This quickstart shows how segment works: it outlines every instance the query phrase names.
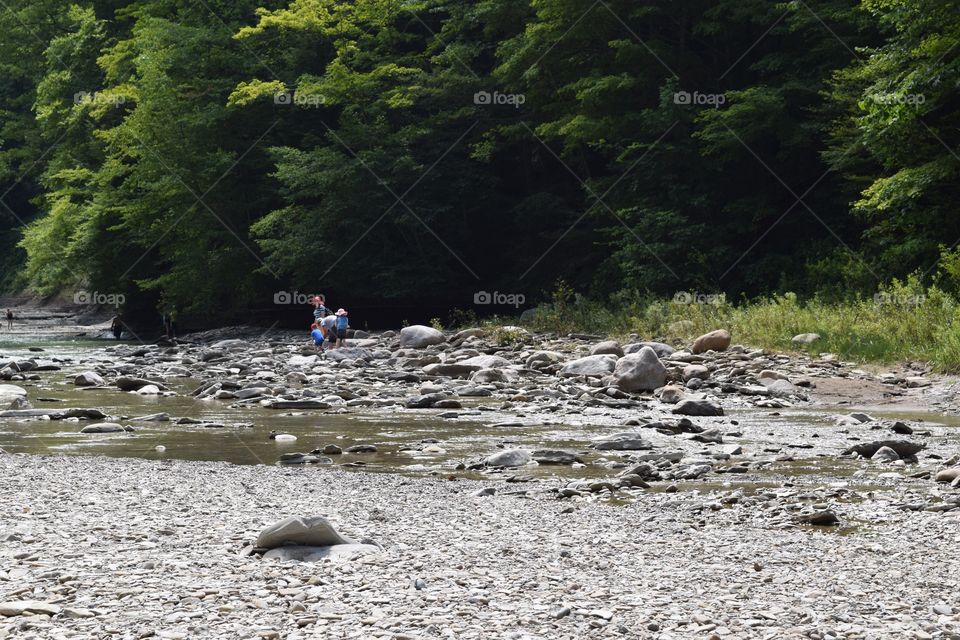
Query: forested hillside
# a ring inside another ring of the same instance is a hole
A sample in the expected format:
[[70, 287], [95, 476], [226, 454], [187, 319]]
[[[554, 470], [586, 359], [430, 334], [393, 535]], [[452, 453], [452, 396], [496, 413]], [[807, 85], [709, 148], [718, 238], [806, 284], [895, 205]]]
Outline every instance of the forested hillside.
[[472, 0], [173, 0], [103, 1], [7, 0], [0, 11], [0, 237], [4, 288], [48, 293], [82, 288], [124, 294], [131, 308], [171, 307], [201, 322], [236, 310], [272, 305], [277, 291], [334, 291], [338, 301], [420, 301], [471, 309], [476, 291], [520, 292], [531, 303], [560, 280], [598, 300], [693, 290], [751, 296], [787, 291], [836, 295], [875, 291], [878, 284], [916, 272], [926, 280], [958, 273], [954, 244], [960, 239], [960, 6], [947, 0]]

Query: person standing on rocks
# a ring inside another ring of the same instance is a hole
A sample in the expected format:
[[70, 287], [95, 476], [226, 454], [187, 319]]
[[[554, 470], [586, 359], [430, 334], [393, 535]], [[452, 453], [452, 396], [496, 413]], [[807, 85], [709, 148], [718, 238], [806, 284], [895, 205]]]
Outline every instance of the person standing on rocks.
[[8, 330], [12, 331], [13, 327], [13, 322], [15, 318], [14, 312], [8, 308], [6, 311], [6, 317], [8, 326]]
[[325, 296], [322, 294], [315, 294], [310, 300], [314, 307], [313, 315], [314, 317], [314, 322], [319, 323], [323, 318], [327, 316], [329, 312], [325, 305]]
[[336, 337], [337, 335], [336, 347], [345, 347], [346, 334], [349, 324], [348, 312], [345, 309], [341, 308], [336, 311]]

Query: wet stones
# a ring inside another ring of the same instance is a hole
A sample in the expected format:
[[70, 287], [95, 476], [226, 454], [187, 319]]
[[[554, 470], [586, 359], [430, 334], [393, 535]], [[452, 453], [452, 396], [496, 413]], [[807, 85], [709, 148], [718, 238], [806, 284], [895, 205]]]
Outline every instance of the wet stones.
[[801, 514], [795, 517], [795, 522], [799, 524], [806, 524], [816, 526], [836, 526], [840, 524], [840, 520], [832, 510], [819, 510], [806, 514]]
[[539, 464], [546, 465], [571, 465], [575, 463], [582, 463], [582, 460], [575, 454], [571, 452], [561, 450], [543, 449], [533, 450], [531, 454], [532, 459]]
[[593, 449], [600, 451], [609, 450], [619, 451], [642, 450], [648, 450], [653, 448], [652, 443], [644, 438], [641, 433], [633, 432], [625, 432], [603, 437], [592, 442], [589, 446]]
[[79, 433], [90, 434], [115, 433], [123, 432], [126, 430], [120, 423], [105, 422], [101, 423], [97, 423], [86, 426], [81, 429]]
[[925, 444], [902, 440], [882, 440], [859, 444], [850, 447], [843, 452], [843, 455], [857, 454], [865, 458], [872, 458], [881, 448], [887, 448], [893, 451], [901, 458], [907, 458], [912, 457], [925, 448]]
[[688, 398], [679, 401], [672, 410], [672, 413], [680, 415], [697, 416], [720, 416], [725, 415], [721, 406], [707, 399], [701, 398]]

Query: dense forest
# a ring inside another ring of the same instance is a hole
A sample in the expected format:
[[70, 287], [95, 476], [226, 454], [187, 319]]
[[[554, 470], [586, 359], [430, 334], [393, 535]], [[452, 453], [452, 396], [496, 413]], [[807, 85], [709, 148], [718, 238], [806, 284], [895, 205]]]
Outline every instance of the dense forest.
[[0, 11], [0, 261], [4, 288], [49, 294], [82, 288], [123, 294], [133, 308], [169, 307], [198, 320], [273, 304], [277, 292], [326, 290], [342, 302], [407, 301], [470, 309], [477, 291], [523, 293], [531, 303], [560, 280], [597, 301], [693, 290], [751, 296], [787, 291], [832, 297], [874, 291], [879, 284], [910, 275], [947, 280], [960, 271], [955, 245], [960, 237], [960, 6], [948, 0], [292, 0], [5, 0]]

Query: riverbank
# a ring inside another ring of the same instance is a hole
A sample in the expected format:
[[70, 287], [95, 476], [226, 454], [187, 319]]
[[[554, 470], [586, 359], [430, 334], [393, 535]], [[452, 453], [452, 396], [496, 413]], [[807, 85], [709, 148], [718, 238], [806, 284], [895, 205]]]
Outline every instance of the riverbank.
[[[955, 565], [959, 558], [956, 515], [899, 509], [895, 500], [872, 502], [822, 486], [819, 477], [798, 478], [763, 501], [721, 501], [722, 487], [684, 496], [652, 492], [618, 508], [586, 500], [558, 500], [557, 494], [534, 486], [475, 497], [489, 482], [349, 473], [337, 469], [309, 470], [175, 461], [0, 455], [1, 601], [30, 599], [52, 605], [53, 616], [0, 618], [0, 637], [13, 637], [222, 638], [471, 638], [908, 638], [953, 637], [958, 633]], [[346, 533], [378, 542], [384, 551], [347, 564], [282, 564], [238, 554], [263, 527], [286, 516], [325, 514]], [[769, 512], [785, 502], [824, 499], [850, 519], [868, 521], [870, 525], [852, 535], [772, 524]]]
[[[814, 355], [825, 352], [862, 364], [885, 365], [907, 362], [929, 363], [931, 368], [942, 373], [960, 373], [960, 303], [955, 296], [933, 286], [925, 287], [916, 282], [895, 282], [870, 296], [838, 301], [805, 299], [789, 294], [751, 300], [728, 300], [722, 293], [679, 292], [670, 299], [643, 297], [607, 305], [561, 293], [554, 295], [554, 302], [526, 312], [523, 323], [527, 328], [539, 331], [580, 332], [604, 335], [625, 339], [632, 334], [660, 339], [677, 338], [688, 341], [716, 327], [726, 327], [744, 344], [783, 352]], [[806, 336], [803, 340], [794, 341], [796, 336]]]

